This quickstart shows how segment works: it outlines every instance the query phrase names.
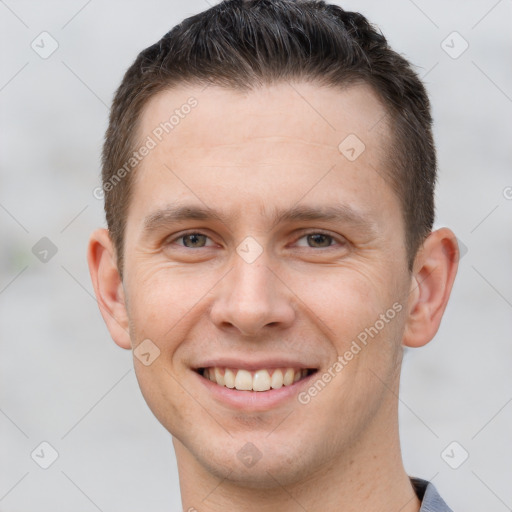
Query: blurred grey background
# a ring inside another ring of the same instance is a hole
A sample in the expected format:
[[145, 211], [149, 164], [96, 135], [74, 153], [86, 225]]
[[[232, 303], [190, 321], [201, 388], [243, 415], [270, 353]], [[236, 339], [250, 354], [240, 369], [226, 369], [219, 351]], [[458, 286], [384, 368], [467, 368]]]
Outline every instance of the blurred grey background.
[[[155, 42], [179, 21], [208, 7], [206, 0], [174, 1], [110, 1], [90, 0], [46, 1], [0, 0], [1, 73], [0, 78], [1, 137], [0, 180], [0, 512], [96, 511], [111, 512], [150, 510], [156, 512], [181, 510], [177, 473], [171, 438], [147, 408], [136, 383], [130, 352], [119, 349], [110, 338], [95, 301], [86, 262], [87, 237], [95, 227], [104, 225], [102, 202], [92, 195], [99, 183], [100, 151], [111, 99], [125, 71], [140, 50]], [[438, 335], [427, 347], [406, 352], [400, 398], [400, 425], [404, 458], [408, 474], [431, 479], [455, 512], [504, 511], [512, 509], [512, 268], [512, 143], [512, 1], [362, 0], [338, 2], [343, 8], [360, 11], [381, 28], [393, 47], [412, 61], [427, 84], [433, 106], [440, 175], [437, 191], [437, 226], [451, 226], [462, 243], [463, 255], [452, 296]]]

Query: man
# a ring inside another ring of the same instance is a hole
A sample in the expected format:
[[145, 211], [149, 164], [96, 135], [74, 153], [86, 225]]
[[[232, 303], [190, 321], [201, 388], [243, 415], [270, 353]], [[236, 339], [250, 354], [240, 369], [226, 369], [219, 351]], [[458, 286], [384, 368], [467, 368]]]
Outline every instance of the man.
[[410, 66], [362, 16], [322, 2], [279, 0], [230, 0], [186, 20], [140, 54], [125, 75], [113, 102], [103, 153], [103, 186], [108, 227], [92, 233], [87, 256], [99, 307], [115, 343], [133, 351], [137, 379], [150, 409], [174, 438], [183, 508], [190, 511], [450, 511], [429, 482], [408, 477], [403, 467], [398, 434], [398, 390], [403, 347], [419, 347], [431, 341], [438, 329], [457, 272], [458, 250], [455, 236], [447, 227], [433, 231], [436, 166], [429, 102], [423, 86]]

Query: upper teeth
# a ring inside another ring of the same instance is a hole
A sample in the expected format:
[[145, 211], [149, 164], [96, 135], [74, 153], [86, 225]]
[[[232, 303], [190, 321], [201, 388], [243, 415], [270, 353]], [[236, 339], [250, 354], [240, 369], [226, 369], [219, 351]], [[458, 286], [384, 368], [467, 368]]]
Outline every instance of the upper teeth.
[[280, 388], [284, 385], [290, 385], [308, 374], [308, 369], [302, 369], [287, 368], [279, 369], [262, 369], [252, 372], [242, 369], [235, 369], [214, 367], [204, 369], [204, 376], [219, 385], [240, 390], [266, 391], [272, 388], [276, 389]]

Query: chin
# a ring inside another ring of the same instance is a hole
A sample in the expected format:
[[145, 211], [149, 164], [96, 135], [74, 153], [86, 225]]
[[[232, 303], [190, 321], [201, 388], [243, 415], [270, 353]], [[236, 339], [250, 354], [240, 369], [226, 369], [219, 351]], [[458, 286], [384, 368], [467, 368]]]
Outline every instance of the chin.
[[[211, 474], [217, 478], [231, 482], [240, 487], [255, 489], [268, 489], [279, 488], [282, 493], [282, 486], [291, 484], [306, 480], [311, 471], [311, 465], [305, 461], [306, 454], [300, 447], [303, 443], [289, 441], [289, 445], [284, 444], [277, 438], [272, 442], [267, 438], [268, 432], [260, 437], [254, 435], [235, 437], [226, 444], [220, 443], [216, 446], [211, 446], [206, 449], [194, 454], [197, 461]], [[253, 444], [249, 439], [253, 439]]]

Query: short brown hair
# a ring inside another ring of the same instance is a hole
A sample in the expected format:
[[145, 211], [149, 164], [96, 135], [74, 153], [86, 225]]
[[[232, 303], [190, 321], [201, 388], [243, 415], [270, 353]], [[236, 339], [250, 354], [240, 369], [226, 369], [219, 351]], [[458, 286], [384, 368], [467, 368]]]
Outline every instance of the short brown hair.
[[385, 38], [359, 13], [345, 11], [338, 6], [315, 0], [226, 0], [207, 10], [182, 21], [154, 44], [142, 51], [127, 71], [114, 97], [102, 154], [102, 176], [107, 224], [115, 248], [119, 272], [122, 278], [123, 262], [123, 244], [133, 173], [124, 172], [119, 180], [119, 172], [129, 159], [137, 142], [137, 129], [144, 107], [159, 92], [179, 84], [202, 85], [213, 84], [237, 90], [250, 90], [256, 87], [290, 79], [304, 80], [330, 86], [345, 86], [352, 83], [364, 83], [370, 85], [386, 107], [392, 139], [388, 153], [389, 162], [387, 174], [401, 205], [406, 229], [406, 246], [410, 271], [419, 246], [432, 229], [434, 218], [434, 191], [436, 179], [436, 157], [431, 128], [432, 122], [429, 99], [424, 86], [408, 61], [390, 48]]

